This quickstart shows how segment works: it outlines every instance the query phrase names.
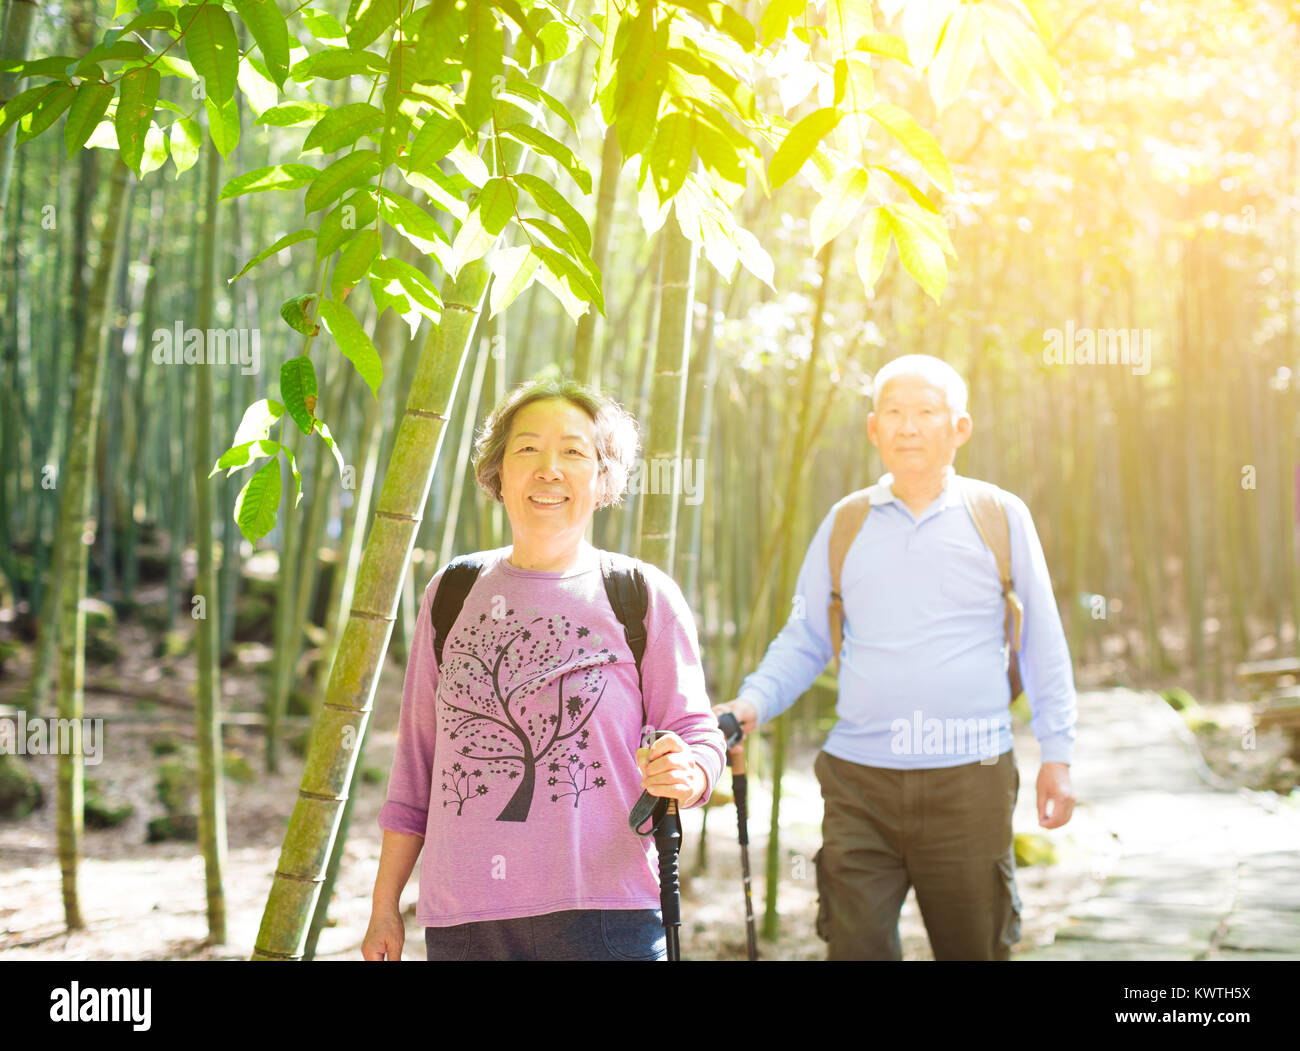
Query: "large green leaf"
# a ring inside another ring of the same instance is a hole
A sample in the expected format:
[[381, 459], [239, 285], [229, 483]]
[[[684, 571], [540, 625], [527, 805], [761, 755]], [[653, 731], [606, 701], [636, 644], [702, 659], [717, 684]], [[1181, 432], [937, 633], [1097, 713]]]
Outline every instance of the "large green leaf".
[[331, 297], [341, 303], [367, 273], [380, 250], [380, 233], [373, 226], [358, 231], [345, 246], [331, 276]]
[[321, 220], [317, 236], [317, 260], [324, 259], [345, 244], [359, 230], [371, 225], [375, 220], [377, 213], [377, 204], [371, 188], [367, 186], [356, 190], [348, 195]]
[[282, 484], [278, 455], [267, 461], [241, 490], [235, 501], [234, 516], [242, 535], [251, 542], [266, 536], [275, 526]]
[[310, 358], [304, 355], [288, 359], [281, 367], [279, 379], [282, 401], [286, 412], [305, 435], [310, 435], [313, 425], [313, 418], [317, 400], [318, 386], [314, 366]]
[[289, 76], [295, 81], [302, 82], [313, 78], [338, 79], [354, 75], [382, 73], [387, 72], [387, 62], [380, 56], [368, 51], [355, 51], [345, 48], [325, 49], [310, 55], [297, 62], [290, 70]]
[[407, 163], [410, 168], [419, 171], [426, 171], [449, 152], [456, 144], [462, 141], [465, 133], [463, 126], [459, 122], [435, 113], [428, 113], [425, 118], [411, 145]]
[[419, 205], [392, 190], [385, 190], [379, 205], [384, 220], [394, 227], [418, 250], [427, 255], [433, 255], [442, 267], [448, 256], [451, 242], [446, 233], [432, 216]]
[[474, 0], [469, 10], [469, 32], [465, 66], [469, 82], [465, 90], [461, 111], [469, 128], [476, 131], [490, 116], [495, 79], [502, 75], [504, 38], [500, 25], [488, 4], [482, 0]]
[[990, 54], [1004, 74], [1044, 115], [1050, 113], [1060, 92], [1061, 85], [1059, 73], [1038, 37], [1009, 12], [989, 6], [984, 38]]
[[940, 300], [947, 281], [947, 269], [943, 247], [931, 237], [929, 232], [910, 215], [886, 206], [883, 210], [889, 221], [902, 263], [907, 271], [937, 304]]
[[319, 173], [309, 187], [303, 200], [306, 214], [329, 205], [348, 189], [366, 182], [380, 170], [379, 154], [373, 150], [357, 150], [338, 159]]
[[843, 114], [834, 107], [825, 107], [808, 114], [792, 127], [776, 152], [768, 168], [768, 178], [771, 188], [775, 189], [789, 180], [799, 171], [822, 139], [836, 127]]
[[868, 190], [869, 178], [868, 172], [859, 167], [838, 174], [826, 188], [820, 201], [813, 211], [810, 220], [810, 227], [814, 254], [820, 252], [823, 246], [837, 235], [856, 215]]
[[490, 264], [493, 278], [490, 294], [490, 311], [489, 318], [494, 317], [508, 306], [532, 281], [541, 259], [530, 246], [524, 245], [500, 250], [494, 254]]
[[312, 230], [305, 229], [295, 231], [280, 238], [270, 246], [264, 249], [249, 260], [239, 272], [232, 277], [228, 279], [228, 284], [241, 278], [252, 269], [271, 256], [295, 244], [308, 239], [315, 238], [316, 232]]
[[106, 111], [115, 94], [114, 84], [91, 81], [85, 81], [76, 90], [76, 95], [71, 104], [65, 126], [65, 141], [69, 157], [86, 142]]
[[284, 127], [301, 126], [317, 122], [330, 112], [330, 107], [316, 102], [294, 100], [273, 107], [262, 112], [253, 123]]
[[649, 161], [656, 191], [661, 203], [671, 199], [681, 188], [689, 171], [694, 148], [695, 122], [690, 116], [679, 111], [671, 111], [662, 118], [650, 150]]
[[370, 103], [358, 102], [344, 105], [334, 109], [327, 110], [311, 130], [303, 144], [304, 151], [319, 147], [324, 153], [330, 153], [356, 142], [361, 135], [371, 132], [384, 124], [384, 113]]
[[499, 234], [513, 217], [517, 206], [518, 192], [510, 180], [503, 178], [493, 178], [486, 183], [478, 197], [478, 209], [482, 226], [487, 233], [494, 235]]
[[204, 99], [204, 108], [208, 118], [209, 133], [216, 148], [223, 158], [229, 156], [238, 144], [240, 136], [240, 122], [238, 101], [233, 98], [221, 103], [210, 95]]
[[208, 476], [210, 478], [221, 470], [227, 470], [227, 477], [263, 456], [275, 456], [281, 447], [279, 442], [262, 439], [255, 439], [241, 442], [237, 437], [235, 443], [219, 457]]
[[865, 288], [869, 289], [874, 286], [883, 268], [891, 237], [892, 228], [881, 206], [869, 210], [861, 226], [855, 252], [855, 261], [857, 269]]
[[232, 100], [236, 86], [239, 58], [239, 45], [229, 13], [220, 4], [207, 3], [200, 5], [188, 5], [182, 8], [179, 15], [179, 23], [185, 28], [186, 54], [204, 83], [204, 93], [222, 103]]
[[929, 177], [942, 189], [949, 192], [953, 191], [953, 177], [946, 158], [934, 137], [922, 128], [909, 113], [898, 106], [883, 100], [877, 100], [865, 111], [892, 134], [909, 154], [919, 162]]
[[938, 109], [943, 110], [961, 95], [980, 52], [984, 21], [984, 4], [962, 4], [950, 17], [938, 50], [929, 68], [928, 75], [932, 96]]
[[150, 127], [162, 77], [152, 68], [139, 67], [126, 72], [121, 79], [120, 93], [114, 121], [119, 147], [123, 161], [139, 175], [144, 152], [145, 138]]
[[276, 0], [233, 0], [237, 12], [258, 45], [273, 80], [279, 88], [283, 88], [289, 65], [290, 40], [285, 19]]
[[514, 176], [514, 182], [530, 194], [537, 205], [545, 211], [558, 219], [564, 227], [587, 252], [591, 250], [591, 233], [585, 219], [564, 197], [548, 183], [536, 176], [528, 173], [520, 173]]
[[36, 105], [22, 118], [16, 142], [21, 144], [37, 136], [47, 129], [70, 105], [78, 95], [78, 88], [68, 84], [53, 84], [48, 86]]
[[382, 361], [371, 340], [347, 305], [330, 299], [323, 299], [319, 306], [319, 315], [322, 322], [334, 338], [340, 350], [352, 363], [361, 377], [371, 389], [376, 400], [383, 372]]
[[308, 313], [309, 306], [316, 298], [315, 293], [305, 293], [287, 299], [281, 304], [280, 313], [282, 317], [290, 327], [306, 336], [315, 336], [320, 328]]
[[169, 150], [176, 169], [174, 178], [178, 178], [184, 172], [190, 169], [196, 162], [202, 142], [202, 132], [197, 122], [191, 119], [181, 118], [171, 124], [169, 130]]
[[829, 0], [826, 18], [828, 37], [833, 57], [837, 59], [845, 57], [855, 46], [858, 39], [873, 29], [871, 6], [871, 0]]
[[590, 194], [592, 186], [591, 173], [570, 148], [543, 132], [529, 125], [518, 123], [500, 129], [501, 133], [509, 136], [558, 162], [574, 180], [584, 194]]
[[316, 168], [306, 164], [290, 163], [265, 167], [246, 172], [229, 180], [220, 191], [219, 199], [227, 199], [250, 193], [278, 190], [290, 189], [309, 184], [319, 173]]
[[347, 38], [349, 46], [356, 50], [364, 49], [381, 35], [396, 24], [402, 5], [401, 0], [352, 0], [347, 21]]

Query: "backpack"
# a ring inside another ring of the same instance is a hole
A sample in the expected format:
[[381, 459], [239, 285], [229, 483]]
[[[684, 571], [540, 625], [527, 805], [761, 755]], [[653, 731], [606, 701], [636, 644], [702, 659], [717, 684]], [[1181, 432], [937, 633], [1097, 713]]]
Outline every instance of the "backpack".
[[[1005, 508], [994, 485], [973, 479], [957, 476], [952, 480], [960, 489], [963, 502], [982, 540], [994, 555], [1005, 604], [1004, 632], [1008, 649], [1008, 679], [1013, 703], [1023, 691], [1018, 659], [1022, 632], [1023, 604], [1013, 588], [1010, 566], [1009, 527]], [[864, 523], [870, 508], [869, 489], [862, 489], [845, 497], [837, 504], [829, 542], [831, 591], [829, 618], [837, 674], [842, 643], [843, 601], [840, 592], [842, 568], [849, 548]]]
[[[647, 640], [645, 621], [648, 608], [648, 590], [638, 560], [627, 556], [599, 551], [601, 572], [606, 594], [617, 618], [624, 628], [625, 637], [634, 656], [640, 688], [641, 682], [641, 666]], [[435, 593], [431, 609], [435, 653], [440, 670], [442, 665], [443, 646], [484, 563], [481, 554], [459, 556], [449, 563]], [[644, 701], [643, 697], [642, 702], [644, 724]]]

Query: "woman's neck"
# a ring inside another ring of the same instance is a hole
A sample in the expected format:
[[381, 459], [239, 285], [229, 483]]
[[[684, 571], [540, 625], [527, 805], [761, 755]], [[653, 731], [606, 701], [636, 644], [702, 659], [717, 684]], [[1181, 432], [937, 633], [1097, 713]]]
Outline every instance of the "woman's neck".
[[593, 550], [581, 534], [573, 543], [559, 546], [533, 545], [521, 544], [516, 538], [507, 557], [508, 562], [517, 568], [534, 571], [549, 572], [565, 572], [581, 565], [587, 560]]

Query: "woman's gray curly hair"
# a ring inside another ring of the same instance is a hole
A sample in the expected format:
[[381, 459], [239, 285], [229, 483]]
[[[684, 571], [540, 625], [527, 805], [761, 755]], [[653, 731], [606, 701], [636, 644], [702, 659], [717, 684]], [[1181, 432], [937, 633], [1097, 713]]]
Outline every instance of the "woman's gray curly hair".
[[473, 464], [478, 485], [497, 502], [502, 502], [500, 472], [513, 420], [519, 411], [527, 405], [540, 400], [562, 399], [582, 410], [594, 423], [598, 472], [597, 509], [620, 503], [639, 449], [639, 429], [635, 418], [617, 402], [572, 379], [545, 379], [526, 382], [515, 388], [486, 418], [475, 440]]

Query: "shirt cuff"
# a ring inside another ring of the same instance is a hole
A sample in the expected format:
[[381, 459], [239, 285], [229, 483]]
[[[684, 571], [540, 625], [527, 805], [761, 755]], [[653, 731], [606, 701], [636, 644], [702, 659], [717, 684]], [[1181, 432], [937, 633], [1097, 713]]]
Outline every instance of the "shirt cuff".
[[382, 807], [378, 817], [378, 824], [382, 830], [415, 835], [422, 837], [426, 836], [428, 816], [427, 812], [408, 805], [392, 801], [386, 801]]
[[1041, 758], [1041, 763], [1056, 762], [1071, 764], [1073, 756], [1073, 741], [1067, 734], [1054, 734], [1040, 740]]
[[691, 747], [696, 764], [702, 772], [705, 780], [705, 788], [697, 800], [682, 809], [691, 809], [705, 805], [710, 799], [713, 787], [721, 773], [720, 769], [714, 771], [713, 766], [717, 756], [713, 750], [700, 747]]

